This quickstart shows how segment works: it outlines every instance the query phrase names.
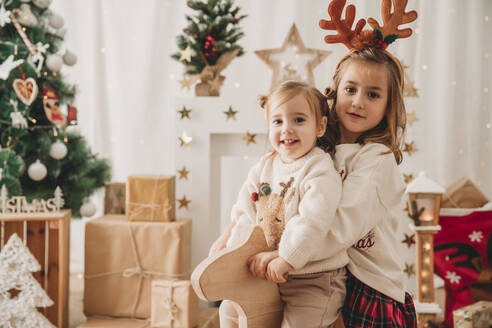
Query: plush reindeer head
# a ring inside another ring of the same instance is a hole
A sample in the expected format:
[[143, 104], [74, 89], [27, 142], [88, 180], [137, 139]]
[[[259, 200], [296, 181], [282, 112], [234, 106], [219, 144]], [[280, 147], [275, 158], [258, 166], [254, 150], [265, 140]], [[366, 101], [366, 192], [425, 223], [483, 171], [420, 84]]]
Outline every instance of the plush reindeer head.
[[290, 200], [295, 192], [292, 191], [287, 199], [283, 199], [294, 180], [293, 176], [288, 183], [280, 183], [280, 186], [284, 189], [278, 194], [272, 193], [271, 186], [267, 183], [260, 183], [258, 186], [259, 193], [255, 192], [251, 195], [253, 201], [255, 202], [257, 214], [257, 224], [262, 227], [268, 245], [271, 250], [277, 249], [283, 231], [285, 226], [285, 206]]

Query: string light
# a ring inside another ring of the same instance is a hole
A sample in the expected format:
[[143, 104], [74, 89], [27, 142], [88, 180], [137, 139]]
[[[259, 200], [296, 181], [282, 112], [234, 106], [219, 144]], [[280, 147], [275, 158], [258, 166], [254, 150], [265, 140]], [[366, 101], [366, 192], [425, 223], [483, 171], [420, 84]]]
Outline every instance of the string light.
[[485, 16], [484, 18], [485, 22], [488, 22], [489, 20], [489, 16]]
[[488, 88], [484, 88], [483, 91], [484, 93], [488, 93]]
[[428, 256], [424, 258], [424, 263], [426, 264], [430, 264], [430, 259]]
[[426, 278], [428, 275], [428, 271], [426, 270], [422, 270], [421, 276], [424, 278]]
[[425, 243], [424, 245], [424, 249], [428, 251], [429, 250], [431, 249], [430, 243]]
[[422, 64], [422, 70], [426, 71], [428, 68], [428, 66], [424, 64], [423, 66]]
[[64, 137], [64, 142], [67, 143], [68, 143], [68, 138], [66, 137]]
[[424, 293], [426, 293], [428, 289], [426, 285], [424, 285], [421, 287], [421, 291]]
[[487, 123], [486, 126], [487, 129], [490, 129], [491, 128], [491, 124], [489, 123]]

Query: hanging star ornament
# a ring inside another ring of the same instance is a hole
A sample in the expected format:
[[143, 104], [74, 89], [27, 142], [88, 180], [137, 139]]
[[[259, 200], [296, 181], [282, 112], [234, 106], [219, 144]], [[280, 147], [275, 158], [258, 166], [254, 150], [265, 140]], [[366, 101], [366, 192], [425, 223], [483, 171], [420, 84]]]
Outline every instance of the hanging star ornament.
[[282, 82], [288, 80], [292, 79], [314, 84], [314, 78], [313, 69], [317, 66], [331, 53], [331, 51], [308, 48], [306, 48], [302, 40], [295, 24], [293, 24], [290, 29], [285, 39], [281, 48], [255, 51], [255, 54], [261, 59], [273, 70], [273, 74], [270, 89], [271, 90]]
[[188, 200], [185, 195], [182, 198], [177, 200], [179, 203], [179, 207], [177, 208], [184, 208], [189, 209], [188, 206], [191, 202], [191, 200]]
[[184, 179], [188, 180], [188, 174], [190, 173], [189, 169], [188, 171], [184, 165], [182, 169], [177, 171], [179, 175], [179, 179]]
[[181, 88], [184, 89], [190, 90], [191, 86], [194, 82], [191, 78], [184, 77], [183, 79], [179, 81], [181, 85]]
[[239, 112], [234, 110], [233, 110], [232, 106], [229, 106], [229, 107], [228, 111], [226, 111], [222, 112], [226, 115], [226, 120], [227, 120], [231, 119], [236, 120], [236, 116], [235, 115]]
[[413, 141], [409, 143], [405, 143], [403, 151], [408, 153], [410, 156], [419, 149], [415, 148], [414, 141]]
[[412, 125], [414, 122], [418, 120], [418, 119], [415, 114], [415, 112], [408, 112], [406, 116], [408, 125]]
[[415, 238], [414, 240], [415, 234], [409, 235], [408, 235], [405, 233], [404, 232], [405, 237], [403, 238], [405, 239], [400, 242], [407, 244], [407, 247], [410, 248], [412, 244], [415, 244]]
[[192, 119], [190, 118], [190, 114], [192, 111], [191, 109], [187, 109], [184, 105], [180, 111], [176, 111], [182, 116], [180, 116], [180, 120], [183, 120], [185, 118]]
[[187, 135], [185, 131], [182, 134], [182, 136], [178, 138], [180, 142], [180, 147], [184, 147], [189, 146], [192, 141], [192, 137]]
[[419, 97], [417, 87], [416, 89], [414, 83], [410, 78], [408, 72], [407, 74], [407, 70], [410, 66], [403, 64], [403, 61], [402, 64], [404, 71], [404, 81], [405, 79], [403, 94], [404, 97], [414, 97], [418, 98]]
[[10, 74], [11, 70], [23, 63], [24, 61], [25, 60], [21, 59], [14, 61], [14, 55], [10, 55], [1, 65], [0, 63], [0, 79], [5, 80], [7, 80]]
[[246, 132], [246, 135], [241, 139], [246, 141], [246, 145], [249, 145], [251, 143], [256, 143], [255, 139], [256, 135], [257, 134], [252, 134], [248, 132]]
[[414, 264], [411, 264], [405, 263], [405, 267], [404, 271], [410, 279], [411, 275], [414, 275], [415, 273], [414, 268]]
[[412, 173], [408, 174], [407, 176], [407, 174], [403, 174], [404, 178], [404, 182], [407, 184], [413, 181], [414, 177]]
[[183, 50], [180, 51], [180, 56], [179, 61], [187, 61], [188, 63], [191, 62], [191, 49], [189, 45], [187, 45], [187, 47]]

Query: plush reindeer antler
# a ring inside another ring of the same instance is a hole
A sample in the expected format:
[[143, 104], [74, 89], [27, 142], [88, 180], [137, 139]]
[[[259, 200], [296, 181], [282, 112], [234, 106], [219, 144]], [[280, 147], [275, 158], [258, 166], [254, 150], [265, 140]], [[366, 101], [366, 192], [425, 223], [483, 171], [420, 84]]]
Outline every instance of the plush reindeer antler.
[[332, 20], [320, 20], [319, 25], [322, 29], [337, 31], [338, 35], [327, 35], [324, 39], [326, 43], [343, 43], [350, 49], [355, 48], [351, 41], [355, 36], [360, 34], [366, 23], [365, 19], [360, 19], [357, 23], [355, 28], [352, 32], [352, 27], [355, 17], [355, 5], [350, 5], [346, 8], [345, 15], [345, 19], [341, 19], [342, 13], [346, 3], [346, 0], [333, 0], [328, 7], [328, 12]]
[[[405, 8], [407, 4], [408, 0], [383, 0], [382, 3], [381, 12], [384, 26], [380, 26], [377, 21], [373, 18], [369, 18], [368, 22], [371, 27], [376, 28], [381, 31], [381, 32], [384, 37], [388, 36], [392, 34], [396, 34], [400, 38], [406, 38], [412, 35], [412, 31], [409, 27], [401, 30], [398, 29], [398, 26], [404, 24], [412, 22], [416, 20], [417, 16], [417, 12], [413, 10], [409, 12], [405, 12]], [[391, 14], [391, 8], [393, 4], [394, 10]]]

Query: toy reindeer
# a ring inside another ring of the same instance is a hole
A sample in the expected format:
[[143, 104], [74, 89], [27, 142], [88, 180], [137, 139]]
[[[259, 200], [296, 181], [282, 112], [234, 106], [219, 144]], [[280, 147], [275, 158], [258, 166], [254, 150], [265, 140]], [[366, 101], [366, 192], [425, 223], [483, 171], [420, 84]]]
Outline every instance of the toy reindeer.
[[257, 224], [263, 229], [268, 246], [270, 250], [278, 249], [278, 245], [285, 226], [285, 207], [289, 202], [294, 194], [294, 190], [291, 190], [289, 197], [284, 198], [288, 190], [291, 186], [294, 180], [293, 176], [287, 183], [279, 183], [282, 188], [280, 194], [272, 193], [270, 185], [267, 183], [260, 183], [258, 187], [259, 193], [255, 192], [251, 195], [253, 201], [255, 202], [257, 215]]

